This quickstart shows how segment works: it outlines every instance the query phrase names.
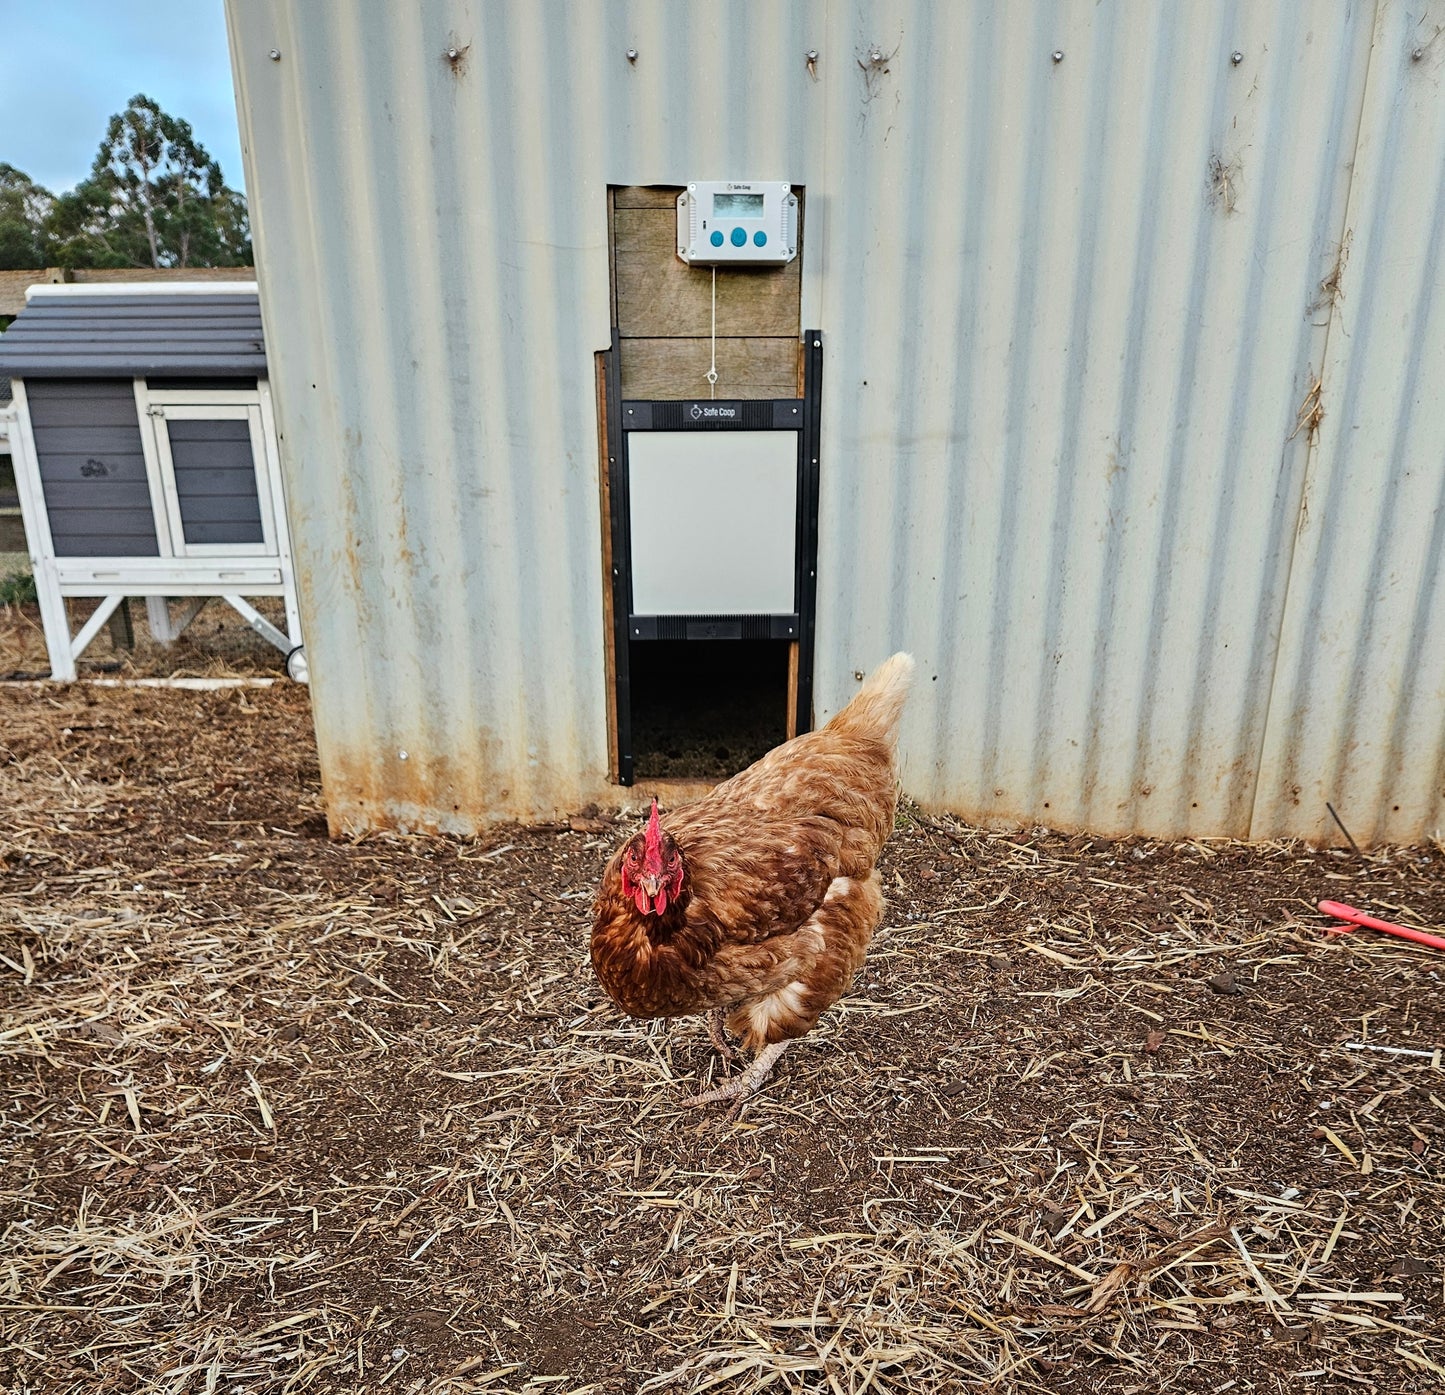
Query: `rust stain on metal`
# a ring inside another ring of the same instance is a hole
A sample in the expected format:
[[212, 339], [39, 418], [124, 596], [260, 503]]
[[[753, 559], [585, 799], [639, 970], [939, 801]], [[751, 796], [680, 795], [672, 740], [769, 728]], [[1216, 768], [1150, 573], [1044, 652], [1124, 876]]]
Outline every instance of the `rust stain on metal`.
[[642, 807], [655, 794], [664, 807], [675, 807], [701, 797], [715, 786], [714, 780], [645, 779], [628, 788], [611, 783], [604, 768], [546, 772], [533, 768], [520, 775], [505, 769], [503, 743], [488, 736], [472, 761], [430, 755], [401, 744], [380, 755], [349, 749], [334, 750], [321, 740], [321, 766], [329, 830], [332, 837], [347, 838], [378, 830], [417, 834], [471, 836], [500, 822], [549, 820], [591, 805], [611, 812]]
[[443, 59], [451, 72], [458, 77], [464, 76], [469, 65], [470, 43], [464, 43], [453, 34], [448, 40], [443, 52]]
[[[321, 763], [329, 829], [332, 837], [352, 837], [378, 830], [417, 834], [471, 836], [499, 822], [546, 820], [591, 804], [611, 811], [633, 806], [639, 797], [636, 791], [609, 784], [604, 770], [545, 775], [536, 770], [525, 771], [525, 780], [482, 757], [472, 761], [433, 756], [401, 746], [380, 755], [348, 750], [327, 750], [323, 749]], [[492, 741], [485, 744], [497, 755], [500, 744]]]

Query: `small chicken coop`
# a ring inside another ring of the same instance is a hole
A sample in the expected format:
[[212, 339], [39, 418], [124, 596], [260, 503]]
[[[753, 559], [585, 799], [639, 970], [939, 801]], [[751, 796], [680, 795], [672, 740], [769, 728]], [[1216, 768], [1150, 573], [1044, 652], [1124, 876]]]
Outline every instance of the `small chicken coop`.
[[[0, 376], [11, 379], [14, 401], [4, 409], [24, 523], [54, 679], [74, 680], [77, 659], [128, 598], [144, 597], [153, 637], [171, 643], [213, 597], [222, 599], [286, 656], [288, 672], [304, 681], [306, 673], [258, 296], [255, 282], [100, 285], [36, 285], [27, 292], [25, 308], [0, 339]], [[271, 622], [251, 602], [262, 595], [284, 599], [285, 629]], [[94, 598], [99, 602], [73, 635], [66, 599]]]

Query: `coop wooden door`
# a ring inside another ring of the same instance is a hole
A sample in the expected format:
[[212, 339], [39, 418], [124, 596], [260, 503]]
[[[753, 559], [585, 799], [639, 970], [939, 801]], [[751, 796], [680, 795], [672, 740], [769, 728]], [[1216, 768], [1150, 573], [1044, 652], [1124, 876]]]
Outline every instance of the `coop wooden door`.
[[173, 550], [176, 556], [277, 555], [278, 549], [259, 404], [168, 404], [150, 407]]

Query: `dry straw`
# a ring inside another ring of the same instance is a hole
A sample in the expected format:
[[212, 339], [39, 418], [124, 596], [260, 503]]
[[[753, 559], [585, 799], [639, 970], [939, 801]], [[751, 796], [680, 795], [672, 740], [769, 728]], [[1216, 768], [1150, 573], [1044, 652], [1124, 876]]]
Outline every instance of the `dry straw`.
[[9, 689], [0, 694], [0, 993], [6, 1165], [0, 1183], [0, 1388], [15, 1392], [529, 1391], [561, 1392], [1434, 1390], [1445, 1380], [1442, 1274], [1440, 959], [1392, 942], [1321, 939], [1309, 905], [1324, 893], [1424, 926], [1445, 921], [1439, 850], [1385, 849], [1358, 860], [1291, 846], [1145, 842], [982, 831], [906, 809], [886, 857], [890, 918], [856, 987], [735, 1122], [678, 1108], [717, 1064], [700, 1023], [628, 1023], [601, 999], [586, 965], [587, 901], [602, 861], [629, 822], [587, 818], [460, 843], [394, 836], [325, 840], [303, 693], [281, 688], [214, 693]]

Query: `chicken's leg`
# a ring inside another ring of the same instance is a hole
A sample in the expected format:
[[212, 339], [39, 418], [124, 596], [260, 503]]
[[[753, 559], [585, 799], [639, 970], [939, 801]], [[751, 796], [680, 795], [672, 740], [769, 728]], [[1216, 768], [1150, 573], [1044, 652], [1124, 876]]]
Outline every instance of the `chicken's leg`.
[[766, 1080], [779, 1056], [783, 1053], [789, 1043], [784, 1041], [767, 1045], [742, 1073], [719, 1086], [682, 1102], [685, 1106], [698, 1106], [716, 1101], [731, 1100], [740, 1101], [753, 1093]]
[[707, 1030], [712, 1044], [727, 1062], [731, 1062], [737, 1059], [737, 1054], [727, 1040], [723, 1030], [725, 1012], [722, 1007], [710, 1009], [706, 1015]]

